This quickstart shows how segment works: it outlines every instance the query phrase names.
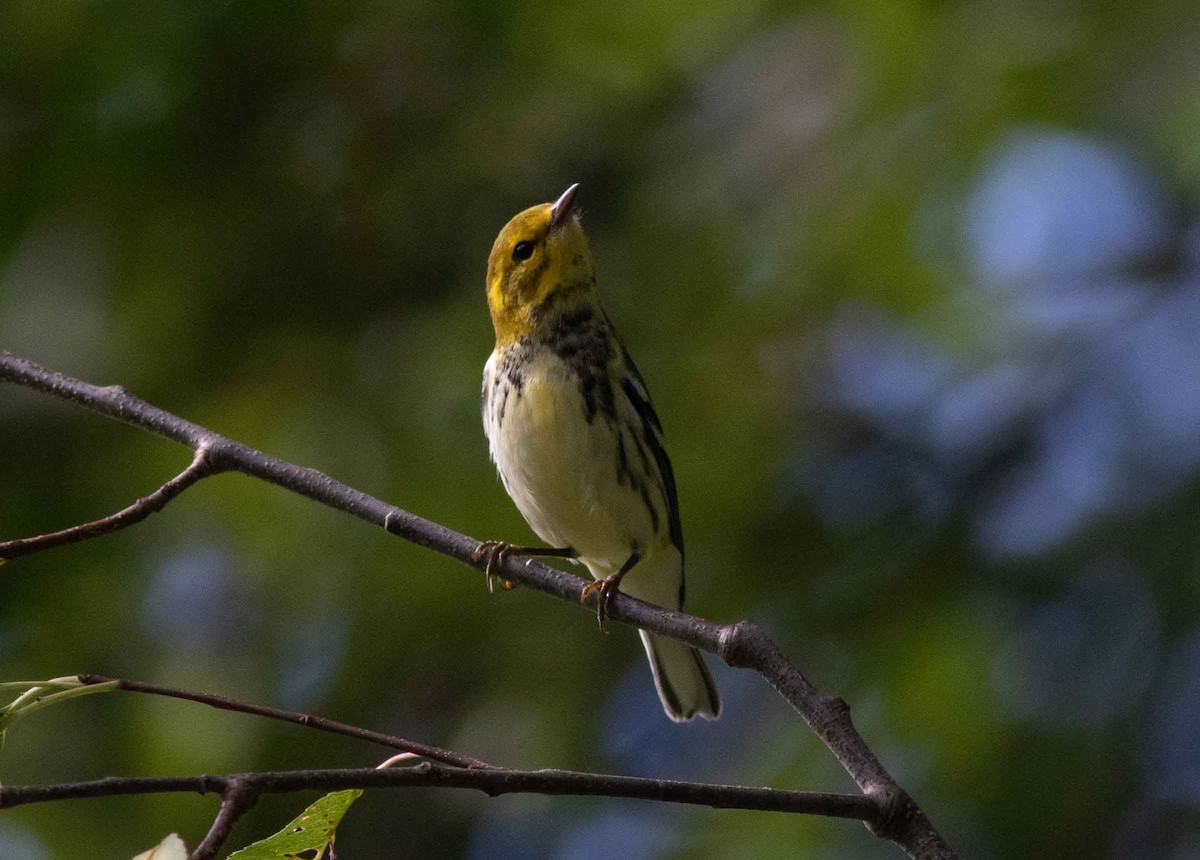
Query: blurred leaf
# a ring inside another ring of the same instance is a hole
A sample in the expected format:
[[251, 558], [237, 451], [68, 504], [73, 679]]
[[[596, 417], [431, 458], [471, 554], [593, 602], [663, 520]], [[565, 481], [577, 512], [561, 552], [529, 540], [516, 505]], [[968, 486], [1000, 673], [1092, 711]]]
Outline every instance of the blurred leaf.
[[[115, 681], [98, 684], [83, 684], [74, 676], [66, 676], [32, 684], [6, 707], [0, 708], [0, 745], [7, 729], [18, 719], [58, 703], [83, 696], [113, 691], [119, 688], [119, 683]], [[29, 682], [0, 682], [0, 689], [25, 687]]]
[[251, 845], [230, 855], [230, 860], [290, 860], [301, 857], [305, 860], [321, 860], [327, 849], [333, 846], [336, 830], [346, 812], [354, 801], [362, 794], [362, 790], [346, 790], [327, 794], [308, 807], [296, 818], [274, 835]]
[[132, 860], [187, 860], [188, 852], [184, 842], [177, 834], [171, 833], [156, 846], [136, 856]]

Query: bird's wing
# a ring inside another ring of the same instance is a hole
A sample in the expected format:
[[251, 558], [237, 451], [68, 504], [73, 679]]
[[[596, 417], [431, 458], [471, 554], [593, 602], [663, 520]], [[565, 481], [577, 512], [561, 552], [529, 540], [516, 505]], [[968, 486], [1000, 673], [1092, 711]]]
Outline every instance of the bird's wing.
[[662, 425], [654, 409], [646, 386], [635, 364], [622, 342], [620, 352], [625, 372], [620, 374], [622, 391], [641, 421], [642, 437], [651, 451], [658, 470], [668, 508], [669, 535], [672, 542], [683, 556], [683, 540], [677, 493], [672, 466], [665, 447]]

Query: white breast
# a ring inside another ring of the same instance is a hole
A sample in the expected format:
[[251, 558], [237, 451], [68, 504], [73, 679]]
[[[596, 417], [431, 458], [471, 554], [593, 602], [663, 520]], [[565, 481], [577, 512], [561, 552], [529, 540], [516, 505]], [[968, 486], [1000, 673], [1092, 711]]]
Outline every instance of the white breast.
[[494, 352], [485, 369], [484, 423], [493, 456], [506, 490], [537, 535], [552, 546], [573, 546], [595, 576], [616, 571], [636, 546], [645, 555], [665, 543], [654, 529], [643, 498], [624, 482], [618, 482], [618, 432], [622, 432], [608, 416], [594, 413], [589, 423], [578, 380], [551, 350], [531, 351], [521, 365], [519, 386], [515, 374], [502, 371], [503, 355]]

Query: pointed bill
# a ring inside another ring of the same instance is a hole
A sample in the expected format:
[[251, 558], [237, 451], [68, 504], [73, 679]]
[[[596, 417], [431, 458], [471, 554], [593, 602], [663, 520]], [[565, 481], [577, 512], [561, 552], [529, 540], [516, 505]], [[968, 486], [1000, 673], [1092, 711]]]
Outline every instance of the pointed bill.
[[566, 222], [573, 211], [575, 196], [580, 183], [575, 183], [565, 190], [551, 208], [550, 225], [551, 229], [556, 229]]

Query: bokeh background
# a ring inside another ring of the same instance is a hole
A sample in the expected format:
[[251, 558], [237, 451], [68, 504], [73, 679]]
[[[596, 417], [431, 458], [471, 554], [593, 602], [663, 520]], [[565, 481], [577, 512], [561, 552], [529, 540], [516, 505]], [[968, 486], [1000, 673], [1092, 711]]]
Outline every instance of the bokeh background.
[[[605, 299], [653, 391], [676, 467], [688, 551], [690, 609], [716, 620], [759, 619], [821, 687], [847, 697], [864, 736], [964, 857], [1200, 858], [1200, 18], [1193, 0], [783, 3], [287, 2], [11, 0], [0, 5], [0, 346], [94, 383], [120, 383], [160, 406], [478, 537], [531, 538], [490, 467], [478, 416], [479, 373], [492, 345], [481, 280], [492, 238], [510, 215], [578, 181]], [[593, 617], [526, 590], [488, 596], [479, 574], [281, 491], [234, 475], [207, 481], [134, 530], [7, 564], [0, 573], [0, 660], [4, 681], [90, 671], [203, 689], [396, 732], [518, 767], [559, 767], [843, 791], [851, 782], [793, 713], [756, 677], [716, 667], [727, 710], [718, 724], [675, 726], [663, 718], [633, 631], [598, 634]], [[619, 802], [410, 791], [367, 794], [348, 815], [339, 842], [345, 856], [413, 858], [893, 858], [899, 853], [849, 822]], [[377, 763], [382, 750], [197, 706], [130, 695], [84, 699], [17, 724], [0, 758], [4, 782]], [[40, 396], [0, 387], [0, 535], [21, 537], [104, 515], [152, 489], [188, 463], [187, 451]], [[12, 810], [0, 816], [0, 859], [128, 857], [175, 829], [195, 846], [216, 811], [212, 797], [88, 800]], [[230, 849], [281, 827], [307, 799], [268, 797], [237, 827]]]

